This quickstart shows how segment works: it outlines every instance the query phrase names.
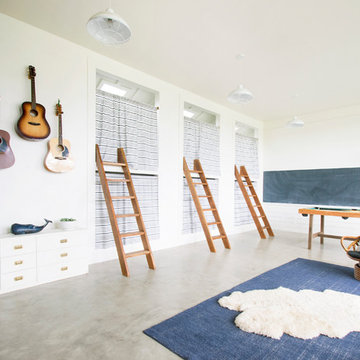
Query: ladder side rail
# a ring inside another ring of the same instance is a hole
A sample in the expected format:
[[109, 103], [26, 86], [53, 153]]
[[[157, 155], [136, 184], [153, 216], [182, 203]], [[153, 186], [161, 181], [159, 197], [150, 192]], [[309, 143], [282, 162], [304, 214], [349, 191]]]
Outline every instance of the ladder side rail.
[[254, 206], [250, 199], [249, 195], [242, 180], [242, 177], [245, 177], [246, 181], [248, 180], [247, 173], [245, 176], [242, 167], [240, 167], [240, 173], [238, 170], [236, 164], [235, 166], [235, 177], [242, 192], [244, 198], [252, 216], [254, 222], [256, 226], [261, 238], [264, 239], [266, 238], [262, 225], [260, 224], [258, 216], [254, 209]]
[[121, 269], [124, 276], [129, 276], [129, 270], [128, 268], [123, 245], [119, 230], [116, 216], [107, 180], [100, 152], [99, 146], [96, 143], [96, 163], [98, 170], [100, 181], [104, 195], [106, 205], [113, 234], [116, 247]]
[[123, 169], [125, 179], [130, 180], [126, 182], [129, 194], [132, 198], [131, 197], [131, 201], [134, 213], [139, 215], [135, 217], [139, 230], [144, 234], [140, 235], [142, 241], [143, 247], [145, 251], [150, 251], [146, 255], [147, 262], [150, 269], [155, 269], [155, 264], [151, 249], [150, 243], [148, 237], [146, 230], [139, 203], [137, 197], [135, 189], [127, 161], [124, 149], [122, 148], [118, 148], [118, 162], [124, 164]]
[[263, 212], [262, 206], [257, 194], [254, 186], [244, 166], [241, 166], [241, 170], [240, 172], [244, 178], [248, 186], [250, 192], [253, 198], [259, 212], [261, 216], [265, 215]]
[[260, 214], [259, 220], [260, 219], [262, 220], [269, 235], [270, 236], [274, 236], [271, 226], [268, 220], [262, 205], [256, 193], [255, 189], [252, 191], [255, 193], [256, 197], [254, 198], [255, 200], [256, 205], [258, 205], [258, 207], [257, 207]]
[[215, 209], [212, 213], [220, 234], [222, 237], [223, 235], [222, 240], [225, 248], [230, 249], [232, 249], [231, 248], [225, 229], [223, 225], [215, 202], [213, 197], [209, 186], [204, 172], [201, 163], [199, 159], [195, 159], [197, 160], [194, 160], [194, 169], [198, 171], [199, 171], [200, 178], [202, 183], [206, 183], [206, 185], [204, 185], [204, 190], [208, 200], [210, 207], [210, 208]]
[[210, 232], [205, 215], [196, 191], [195, 186], [192, 179], [191, 174], [186, 161], [185, 157], [183, 157], [183, 171], [186, 179], [198, 214], [208, 245], [211, 252], [216, 252], [216, 251]]

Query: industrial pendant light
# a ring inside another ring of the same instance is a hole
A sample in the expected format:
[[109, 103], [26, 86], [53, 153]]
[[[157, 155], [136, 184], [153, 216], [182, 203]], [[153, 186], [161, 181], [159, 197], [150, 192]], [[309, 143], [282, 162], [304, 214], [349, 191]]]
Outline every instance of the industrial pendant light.
[[87, 30], [92, 37], [106, 45], [113, 46], [122, 44], [129, 40], [131, 36], [131, 32], [130, 28], [126, 22], [117, 14], [109, 7], [106, 11], [97, 13], [91, 17], [88, 21], [87, 26]]
[[[227, 100], [232, 103], [247, 103], [251, 101], [254, 97], [252, 93], [246, 88], [241, 84], [235, 89], [236, 90], [231, 91], [227, 97]], [[239, 54], [235, 57], [237, 61], [243, 60], [242, 59], [246, 56], [243, 54]]]
[[241, 84], [227, 96], [227, 100], [232, 103], [246, 103], [252, 100], [253, 98], [253, 94], [247, 89], [242, 85]]
[[[287, 122], [286, 127], [291, 128], [299, 128], [304, 126], [304, 121], [297, 116], [293, 116], [293, 118], [289, 121]], [[297, 107], [298, 109], [297, 102], [298, 104], [299, 94], [297, 93], [292, 96], [293, 100], [292, 99], [293, 105], [292, 103], [293, 109], [293, 113], [297, 113]]]
[[297, 116], [294, 116], [292, 120], [291, 120], [287, 123], [287, 127], [296, 128], [302, 127], [304, 126], [304, 122], [301, 118], [300, 120]]

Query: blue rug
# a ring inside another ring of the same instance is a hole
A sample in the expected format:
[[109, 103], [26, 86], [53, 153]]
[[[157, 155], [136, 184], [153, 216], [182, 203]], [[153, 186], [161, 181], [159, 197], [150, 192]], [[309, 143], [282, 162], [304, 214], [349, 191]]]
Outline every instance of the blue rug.
[[320, 291], [330, 289], [360, 295], [360, 281], [353, 279], [353, 268], [351, 268], [299, 258], [267, 272], [203, 302], [187, 310], [144, 331], [148, 335], [184, 359], [198, 360], [267, 359], [271, 360], [280, 359], [298, 359], [305, 360], [314, 359], [331, 360], [360, 359], [360, 332], [352, 332], [342, 339], [333, 339], [323, 335], [310, 340], [304, 340], [285, 335], [279, 340], [245, 332], [235, 326], [234, 321], [239, 312], [226, 309], [218, 305], [217, 301], [220, 297], [228, 295], [234, 291], [245, 291], [257, 289], [272, 289], [281, 286], [295, 290], [308, 289]]

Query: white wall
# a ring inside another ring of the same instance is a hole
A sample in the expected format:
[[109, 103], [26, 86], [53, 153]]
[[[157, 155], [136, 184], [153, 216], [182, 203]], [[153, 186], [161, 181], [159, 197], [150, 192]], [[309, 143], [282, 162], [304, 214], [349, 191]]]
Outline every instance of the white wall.
[[[159, 164], [160, 240], [152, 243], [153, 249], [157, 249], [175, 246], [196, 240], [203, 240], [203, 234], [187, 237], [182, 236], [182, 164], [183, 142], [183, 102], [185, 101], [209, 110], [220, 116], [220, 136], [221, 162], [220, 195], [219, 211], [228, 233], [241, 230], [233, 228], [233, 197], [234, 125], [237, 120], [259, 129], [262, 135], [262, 123], [233, 111], [208, 100], [74, 44], [58, 37], [4, 15], [0, 14], [0, 43], [2, 51], [0, 62], [2, 73], [0, 85], [0, 128], [11, 133], [11, 144], [16, 156], [16, 164], [10, 169], [0, 170], [0, 190], [3, 205], [0, 220], [0, 233], [6, 233], [13, 222], [32, 223], [41, 223], [42, 216], [52, 219], [71, 216], [79, 219], [80, 225], [89, 229], [90, 243], [93, 248], [94, 241], [94, 179], [95, 165], [94, 161], [95, 131], [95, 85], [96, 69], [102, 70], [159, 92]], [[22, 140], [14, 133], [14, 126], [19, 116], [19, 105], [30, 98], [30, 81], [26, 79], [26, 68], [30, 64], [37, 68], [37, 101], [45, 106], [48, 112], [47, 118], [52, 128], [51, 138], [56, 134], [57, 125], [56, 118], [52, 110], [58, 98], [62, 101], [64, 113], [64, 137], [70, 140], [76, 160], [76, 170], [66, 174], [53, 174], [45, 170], [42, 164], [45, 156], [47, 140], [36, 143]], [[93, 250], [93, 261], [99, 261], [114, 257], [116, 252], [109, 250]]]
[[[87, 226], [87, 210], [88, 205], [87, 190], [87, 75], [86, 71], [87, 55], [83, 49], [8, 17], [0, 15], [0, 40], [1, 48], [0, 67], [1, 71], [0, 92], [0, 128], [9, 132], [11, 137], [11, 144], [16, 160], [15, 165], [11, 168], [0, 170], [1, 215], [0, 220], [0, 233], [6, 233], [13, 222], [42, 224], [44, 217], [54, 220], [63, 217], [76, 217], [83, 227]], [[36, 83], [37, 102], [43, 104], [47, 110], [46, 117], [52, 129], [50, 137], [57, 137], [57, 119], [54, 112], [56, 102], [59, 97], [63, 106], [63, 137], [70, 140], [76, 163], [74, 171], [62, 174], [55, 174], [45, 170], [43, 164], [47, 151], [47, 140], [37, 142], [25, 141], [16, 134], [14, 128], [21, 114], [20, 109], [22, 102], [30, 100], [30, 81], [27, 77], [27, 65], [35, 65], [37, 74]]]
[[[264, 131], [264, 171], [279, 170], [311, 169], [356, 167], [360, 167], [360, 149], [359, 144], [360, 122], [360, 105], [330, 110], [301, 116], [305, 123], [304, 128], [286, 128], [286, 122], [291, 119], [279, 120], [266, 124]], [[297, 212], [299, 208], [310, 205], [292, 204], [280, 204], [264, 203], [265, 209], [274, 229], [307, 233], [308, 229], [308, 218], [303, 217]], [[343, 235], [359, 235], [360, 219], [349, 219], [345, 221], [340, 218], [325, 217], [325, 232]], [[314, 221], [315, 231], [317, 231], [319, 219], [315, 216]], [[338, 206], [342, 204], [333, 204]]]

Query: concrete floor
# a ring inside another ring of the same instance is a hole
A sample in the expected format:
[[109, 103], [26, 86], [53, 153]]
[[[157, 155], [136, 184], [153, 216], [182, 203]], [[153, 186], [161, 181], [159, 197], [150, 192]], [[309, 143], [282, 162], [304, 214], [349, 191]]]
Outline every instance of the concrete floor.
[[131, 278], [122, 277], [117, 260], [90, 266], [90, 274], [7, 294], [0, 296], [0, 360], [20, 359], [24, 360], [117, 359], [125, 360], [142, 359], [179, 359], [176, 355], [142, 333], [143, 330], [242, 282], [298, 257], [323, 261], [353, 267], [353, 262], [347, 258], [341, 248], [338, 240], [325, 239], [325, 246], [319, 245], [318, 241], [314, 241], [312, 251], [307, 250], [307, 235], [285, 232], [276, 232], [276, 237], [264, 240], [258, 238], [256, 231], [229, 237], [233, 250], [224, 250], [221, 242], [215, 242], [218, 252], [214, 254], [209, 252], [205, 241], [176, 248], [159, 251], [154, 253], [157, 269], [153, 271], [147, 269], [144, 257], [129, 259]]

